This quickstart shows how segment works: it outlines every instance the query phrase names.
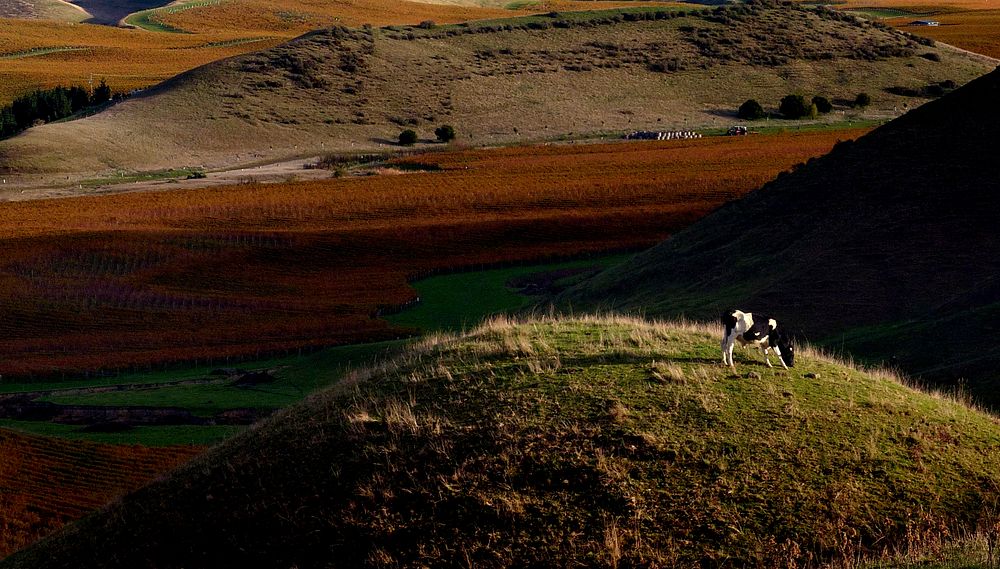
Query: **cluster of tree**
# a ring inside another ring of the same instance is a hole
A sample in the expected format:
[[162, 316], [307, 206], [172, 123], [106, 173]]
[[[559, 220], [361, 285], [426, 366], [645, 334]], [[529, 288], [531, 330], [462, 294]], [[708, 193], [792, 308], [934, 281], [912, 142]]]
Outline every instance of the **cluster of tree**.
[[38, 90], [15, 99], [12, 103], [0, 109], [0, 137], [9, 137], [37, 124], [50, 122], [71, 116], [85, 109], [101, 105], [111, 100], [113, 95], [110, 87], [103, 80], [92, 93], [80, 86], [68, 87], [61, 86], [46, 90]]
[[[456, 135], [455, 129], [450, 125], [443, 125], [434, 130], [438, 142], [447, 143], [455, 139]], [[398, 136], [399, 144], [408, 146], [415, 144], [418, 140], [418, 135], [413, 129], [405, 129]]]
[[[786, 119], [815, 118], [819, 115], [828, 113], [833, 110], [833, 104], [828, 98], [817, 95], [808, 101], [803, 95], [791, 94], [782, 98], [779, 104], [778, 111]], [[753, 99], [749, 99], [741, 105], [738, 111], [739, 118], [746, 120], [757, 120], [769, 116], [760, 103]], [[871, 104], [872, 100], [867, 93], [859, 93], [851, 105], [858, 108], [864, 108]]]

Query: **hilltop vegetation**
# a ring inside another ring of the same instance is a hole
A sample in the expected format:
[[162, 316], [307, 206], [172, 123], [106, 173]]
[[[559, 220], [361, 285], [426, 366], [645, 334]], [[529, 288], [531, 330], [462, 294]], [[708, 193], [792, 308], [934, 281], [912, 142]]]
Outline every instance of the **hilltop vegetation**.
[[899, 366], [917, 376], [952, 383], [966, 378], [974, 392], [992, 405], [1000, 404], [996, 384], [1000, 349], [990, 335], [998, 316], [1000, 249], [994, 216], [1000, 197], [1000, 169], [995, 162], [980, 160], [979, 149], [992, 144], [1000, 124], [1000, 116], [991, 110], [1000, 91], [1000, 72], [994, 72], [940, 99], [927, 104], [851, 143], [838, 144], [830, 154], [797, 167], [741, 200], [728, 204], [683, 232], [566, 295], [564, 301], [576, 307], [589, 305], [643, 310], [651, 314], [712, 318], [731, 307], [777, 315], [783, 323], [812, 339], [863, 358]]
[[911, 390], [889, 375], [866, 373], [806, 351], [789, 372], [769, 369], [753, 357], [740, 355], [738, 375], [719, 365], [717, 329], [628, 320], [583, 318], [566, 320], [494, 321], [463, 337], [430, 339], [397, 361], [363, 372], [223, 445], [189, 466], [4, 562], [2, 567], [214, 567], [322, 565], [415, 567], [472, 564], [478, 567], [544, 566], [796, 566], [937, 546], [942, 538], [988, 524], [1000, 481], [1000, 427], [995, 419], [951, 401]]
[[[206, 66], [178, 77], [108, 112], [80, 121], [34, 129], [0, 147], [9, 172], [103, 171], [111, 168], [149, 170], [180, 166], [222, 167], [236, 163], [335, 150], [355, 150], [393, 143], [400, 130], [411, 128], [427, 140], [441, 123], [454, 125], [465, 143], [474, 145], [633, 129], [729, 125], [739, 104], [751, 97], [775, 103], [791, 89], [823, 94], [834, 100], [851, 99], [860, 91], [877, 92], [890, 85], [919, 86], [949, 79], [961, 84], [986, 70], [986, 65], [961, 54], [924, 45], [896, 31], [833, 12], [759, 2], [752, 5], [711, 10], [635, 9], [489, 21], [465, 25], [350, 29], [334, 28], [309, 34], [280, 47]], [[868, 113], [892, 113], [892, 108], [914, 100], [885, 93]], [[938, 53], [940, 62], [919, 57], [926, 52]]]

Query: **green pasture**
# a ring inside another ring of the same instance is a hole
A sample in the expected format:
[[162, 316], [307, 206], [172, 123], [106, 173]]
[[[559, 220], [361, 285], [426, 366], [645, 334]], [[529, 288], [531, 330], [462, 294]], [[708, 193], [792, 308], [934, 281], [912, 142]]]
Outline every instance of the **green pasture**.
[[426, 330], [460, 331], [474, 326], [485, 317], [492, 314], [514, 312], [533, 305], [537, 299], [519, 294], [507, 287], [506, 283], [514, 278], [540, 272], [596, 266], [607, 267], [624, 261], [631, 255], [616, 255], [604, 257], [544, 265], [534, 265], [436, 276], [416, 281], [413, 285], [421, 299], [419, 304], [400, 313], [385, 317], [389, 322], [400, 327], [411, 327]]
[[168, 14], [172, 14], [190, 9], [195, 8], [219, 4], [221, 0], [198, 0], [174, 6], [161, 7], [134, 13], [125, 18], [125, 23], [134, 26], [150, 31], [169, 33], [189, 33], [185, 30], [176, 28], [162, 22], [159, 17]]

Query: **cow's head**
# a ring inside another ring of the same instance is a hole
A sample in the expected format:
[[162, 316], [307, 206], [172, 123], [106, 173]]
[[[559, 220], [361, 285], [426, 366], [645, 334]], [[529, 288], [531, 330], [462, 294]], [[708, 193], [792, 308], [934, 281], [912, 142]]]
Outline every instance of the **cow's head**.
[[775, 329], [771, 335], [775, 345], [780, 351], [782, 361], [789, 367], [793, 367], [794, 363], [794, 355], [795, 349], [793, 337], [789, 334], [785, 333], [783, 329]]

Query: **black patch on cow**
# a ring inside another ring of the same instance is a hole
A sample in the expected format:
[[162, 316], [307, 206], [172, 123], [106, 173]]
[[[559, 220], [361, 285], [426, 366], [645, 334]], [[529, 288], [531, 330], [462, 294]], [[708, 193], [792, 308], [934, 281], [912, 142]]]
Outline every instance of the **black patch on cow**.
[[731, 311], [731, 312], [723, 314], [721, 318], [721, 322], [725, 328], [725, 336], [723, 337], [728, 337], [733, 329], [736, 327], [737, 319], [735, 315], [735, 311]]
[[748, 342], [757, 342], [762, 341], [765, 337], [769, 337], [773, 329], [768, 323], [769, 318], [761, 318], [760, 320], [755, 322], [743, 335], [743, 339]]

